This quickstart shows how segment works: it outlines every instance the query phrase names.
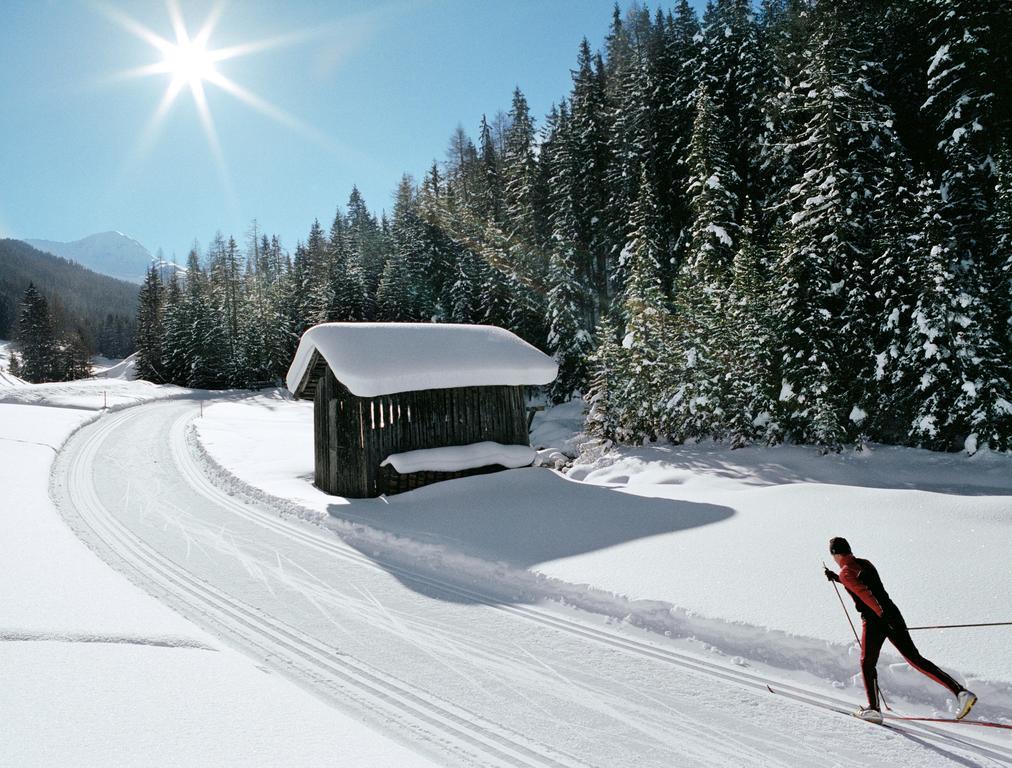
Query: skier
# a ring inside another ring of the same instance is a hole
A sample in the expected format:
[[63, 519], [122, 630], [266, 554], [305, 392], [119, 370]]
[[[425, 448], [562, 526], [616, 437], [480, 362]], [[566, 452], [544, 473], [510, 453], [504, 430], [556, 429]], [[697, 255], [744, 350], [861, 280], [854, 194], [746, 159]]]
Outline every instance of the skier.
[[840, 569], [839, 575], [827, 568], [823, 569], [827, 579], [843, 584], [853, 599], [863, 619], [861, 668], [869, 704], [855, 712], [855, 716], [872, 723], [882, 724], [883, 719], [880, 709], [876, 667], [882, 645], [887, 637], [911, 666], [950, 690], [957, 699], [957, 720], [966, 716], [977, 701], [977, 697], [934, 664], [922, 656], [915, 646], [900, 611], [890, 599], [874, 566], [869, 561], [855, 557], [847, 540], [841, 537], [830, 539], [830, 552]]

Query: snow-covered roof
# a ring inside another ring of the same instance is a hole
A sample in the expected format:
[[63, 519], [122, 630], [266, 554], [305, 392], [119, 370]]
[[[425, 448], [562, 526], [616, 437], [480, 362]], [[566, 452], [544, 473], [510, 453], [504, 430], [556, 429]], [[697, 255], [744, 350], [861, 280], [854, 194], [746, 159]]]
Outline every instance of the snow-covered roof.
[[321, 355], [341, 383], [357, 396], [372, 397], [399, 392], [474, 386], [525, 385], [543, 385], [555, 380], [559, 368], [553, 359], [505, 329], [484, 325], [413, 323], [328, 323], [315, 326], [304, 333], [286, 379], [288, 389], [298, 395], [316, 352]]
[[415, 450], [391, 455], [381, 462], [381, 466], [391, 465], [400, 474], [424, 471], [454, 472], [493, 465], [514, 468], [529, 466], [534, 460], [536, 453], [529, 445], [505, 445], [491, 440], [467, 445], [441, 447]]

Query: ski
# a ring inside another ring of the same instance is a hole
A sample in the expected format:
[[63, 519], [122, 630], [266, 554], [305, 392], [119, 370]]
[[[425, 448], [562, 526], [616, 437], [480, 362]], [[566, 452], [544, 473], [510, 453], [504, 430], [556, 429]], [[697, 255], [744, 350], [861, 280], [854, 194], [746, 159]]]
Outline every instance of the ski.
[[889, 720], [933, 722], [968, 725], [974, 725], [984, 727], [989, 727], [1001, 729], [1012, 730], [1012, 725], [984, 721], [963, 719], [959, 720], [952, 718], [940, 718], [909, 716], [903, 716], [884, 714], [883, 718]]
[[[922, 722], [933, 722], [950, 724], [973, 725], [1008, 730], [1012, 730], [1012, 725], [985, 721], [948, 718], [940, 718], [913, 716], [904, 716], [889, 714], [883, 714], [883, 720]], [[815, 703], [807, 698], [776, 691], [767, 683], [766, 688], [771, 694], [780, 695], [785, 695], [791, 698], [809, 703]], [[845, 714], [853, 714], [834, 706], [819, 704], [825, 708]], [[882, 725], [888, 727], [888, 723], [883, 721]]]

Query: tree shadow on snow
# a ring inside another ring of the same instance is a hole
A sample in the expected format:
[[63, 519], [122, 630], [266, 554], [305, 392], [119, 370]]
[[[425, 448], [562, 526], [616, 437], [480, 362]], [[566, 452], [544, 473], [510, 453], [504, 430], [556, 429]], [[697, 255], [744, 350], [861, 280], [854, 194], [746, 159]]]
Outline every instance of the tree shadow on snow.
[[[441, 482], [413, 491], [381, 499], [351, 500], [328, 506], [333, 518], [364, 524], [376, 530], [442, 548], [440, 572], [453, 573], [457, 554], [523, 570], [549, 561], [600, 550], [645, 537], [676, 532], [725, 520], [735, 513], [731, 508], [719, 505], [636, 496], [600, 486], [575, 482], [546, 469], [526, 468]], [[368, 537], [343, 535], [346, 542], [387, 569], [405, 585], [418, 592], [444, 600], [470, 602], [466, 597], [445, 591], [407, 575], [375, 553]], [[395, 549], [405, 569], [416, 570], [411, 560], [427, 553], [411, 551], [410, 543]], [[495, 597], [507, 601], [521, 600], [509, 595], [510, 587]], [[474, 565], [464, 565], [460, 571], [467, 577]]]

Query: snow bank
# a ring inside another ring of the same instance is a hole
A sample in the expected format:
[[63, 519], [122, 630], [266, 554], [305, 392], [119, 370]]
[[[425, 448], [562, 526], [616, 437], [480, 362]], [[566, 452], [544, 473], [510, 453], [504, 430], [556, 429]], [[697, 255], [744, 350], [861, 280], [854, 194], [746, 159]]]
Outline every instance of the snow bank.
[[13, 404], [81, 409], [93, 411], [115, 410], [155, 400], [188, 397], [200, 397], [191, 390], [169, 385], [156, 385], [143, 380], [132, 381], [121, 378], [95, 379], [37, 384], [26, 384], [6, 388], [0, 387], [0, 404]]
[[490, 440], [466, 445], [421, 449], [391, 455], [382, 461], [380, 466], [390, 465], [400, 474], [424, 471], [452, 472], [495, 465], [511, 468], [527, 467], [534, 461], [535, 452], [530, 446], [516, 445], [505, 445]]
[[[555, 600], [675, 638], [691, 638], [712, 651], [853, 688], [859, 699], [858, 653], [840, 605], [821, 571], [829, 537], [847, 535], [859, 553], [875, 561], [910, 625], [1008, 620], [1008, 547], [1012, 537], [1012, 466], [1006, 456], [968, 457], [881, 446], [829, 457], [800, 447], [728, 450], [712, 446], [652, 447], [584, 456], [567, 477], [544, 469], [525, 469], [451, 481], [382, 500], [351, 500], [329, 496], [312, 487], [312, 409], [275, 399], [253, 398], [210, 406], [196, 428], [197, 447], [216, 482], [231, 491], [330, 528], [346, 542], [374, 558], [461, 583], [476, 584], [499, 600], [521, 602]], [[925, 655], [964, 679], [988, 699], [991, 716], [1012, 718], [1012, 636], [995, 629], [917, 634], [916, 641]], [[946, 693], [886, 650], [879, 674], [887, 690], [945, 712]], [[286, 462], [284, 470], [264, 471], [274, 459]]]
[[336, 376], [354, 395], [372, 397], [406, 391], [474, 386], [511, 385], [544, 385], [555, 379], [558, 368], [554, 360], [510, 332], [498, 327], [477, 325], [411, 323], [328, 323], [315, 326], [304, 333], [286, 379], [288, 389], [295, 394], [302, 381], [316, 351], [321, 354]]

